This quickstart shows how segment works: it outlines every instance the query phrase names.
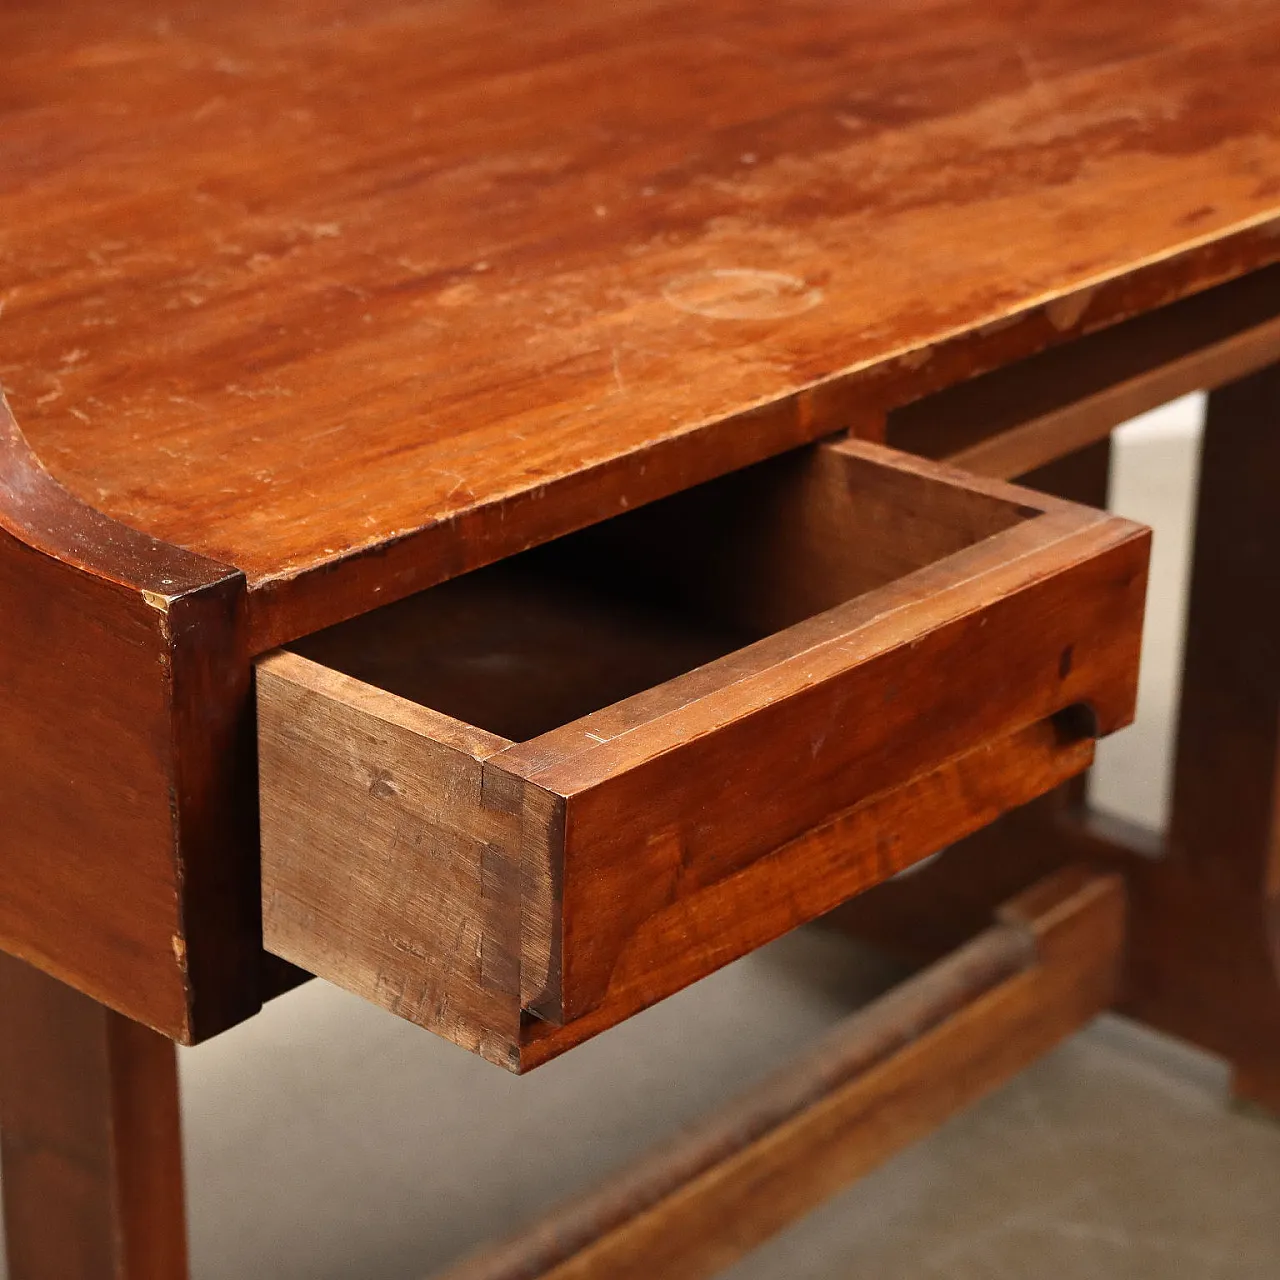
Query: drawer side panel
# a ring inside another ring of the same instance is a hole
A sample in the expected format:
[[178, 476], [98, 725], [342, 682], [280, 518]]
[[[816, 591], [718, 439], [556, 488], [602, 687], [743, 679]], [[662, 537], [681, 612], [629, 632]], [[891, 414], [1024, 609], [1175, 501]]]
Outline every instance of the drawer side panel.
[[506, 1067], [518, 1062], [521, 881], [519, 817], [483, 804], [483, 759], [504, 742], [292, 654], [279, 652], [258, 664], [264, 939], [268, 950]]

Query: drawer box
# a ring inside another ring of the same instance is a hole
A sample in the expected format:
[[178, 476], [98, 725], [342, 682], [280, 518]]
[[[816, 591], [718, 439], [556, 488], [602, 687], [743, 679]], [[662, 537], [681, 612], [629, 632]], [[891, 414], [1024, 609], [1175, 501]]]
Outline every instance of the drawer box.
[[1147, 530], [1107, 515], [854, 440], [810, 447], [652, 504], [338, 626], [263, 659], [258, 668], [264, 926], [267, 949], [513, 1069], [525, 1069], [600, 1031], [1040, 794], [1088, 765], [1094, 739], [1132, 718], [1149, 542]]

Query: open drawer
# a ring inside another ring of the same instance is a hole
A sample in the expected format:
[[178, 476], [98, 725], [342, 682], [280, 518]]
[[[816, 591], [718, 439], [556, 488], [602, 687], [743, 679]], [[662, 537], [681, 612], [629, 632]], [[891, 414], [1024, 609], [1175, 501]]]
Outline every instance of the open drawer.
[[930, 854], [1088, 766], [1095, 737], [1129, 721], [1134, 701], [1150, 535], [1130, 522], [855, 440], [816, 444], [625, 514], [320, 633], [261, 660], [258, 670], [264, 924], [267, 949], [515, 1070], [534, 1066]]

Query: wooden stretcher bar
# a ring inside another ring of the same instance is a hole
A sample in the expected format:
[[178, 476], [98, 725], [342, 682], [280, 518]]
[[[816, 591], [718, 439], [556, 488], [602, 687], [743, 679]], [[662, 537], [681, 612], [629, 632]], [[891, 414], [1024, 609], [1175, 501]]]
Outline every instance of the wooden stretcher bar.
[[979, 1098], [993, 1091], [1108, 1006], [1113, 998], [1124, 936], [1125, 894], [1119, 877], [1072, 866], [1057, 873], [1001, 907], [991, 928], [838, 1025], [802, 1056], [750, 1091], [590, 1193], [509, 1240], [465, 1260], [437, 1280], [613, 1280], [689, 1280], [714, 1274]]

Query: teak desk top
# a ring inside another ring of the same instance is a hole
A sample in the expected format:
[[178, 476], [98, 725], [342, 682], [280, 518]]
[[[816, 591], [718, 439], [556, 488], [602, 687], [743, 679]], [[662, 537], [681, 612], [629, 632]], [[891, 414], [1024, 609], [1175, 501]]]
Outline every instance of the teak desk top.
[[15, 417], [40, 461], [84, 502], [126, 524], [245, 572], [254, 632], [261, 648], [567, 529], [830, 431], [974, 371], [1280, 258], [1280, 9], [1273, 0], [863, 3], [585, 4], [199, 3], [70, 1], [56, 6], [11, 3], [0, 15], [0, 375]]
[[804, 3], [393, 3], [21, 0], [0, 7], [0, 385], [0, 803], [0, 945], [173, 1037], [194, 1041], [252, 1012], [263, 996], [250, 659], [271, 648], [545, 540], [840, 430], [878, 437], [886, 409], [1280, 261], [1280, 6], [1274, 0]]

